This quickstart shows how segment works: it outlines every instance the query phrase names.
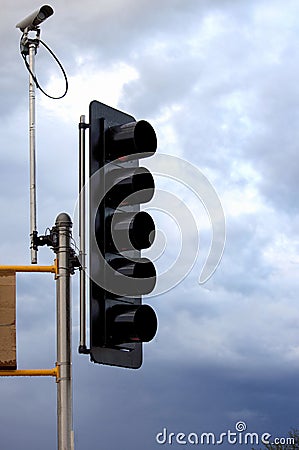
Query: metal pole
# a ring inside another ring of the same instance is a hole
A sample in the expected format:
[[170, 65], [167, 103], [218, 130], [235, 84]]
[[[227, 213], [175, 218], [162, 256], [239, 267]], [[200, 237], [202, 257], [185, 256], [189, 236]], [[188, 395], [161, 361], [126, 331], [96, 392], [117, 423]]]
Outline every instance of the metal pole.
[[58, 450], [73, 450], [74, 441], [73, 436], [72, 411], [72, 379], [71, 356], [71, 308], [70, 277], [72, 269], [70, 258], [71, 250], [70, 244], [72, 223], [70, 217], [65, 213], [60, 213], [57, 218], [55, 224], [58, 235], [58, 242], [57, 255], [58, 265], [57, 288], [57, 365], [59, 369], [59, 377], [57, 381], [57, 420], [58, 442]]
[[32, 74], [35, 74], [35, 55], [37, 50], [38, 42], [37, 40], [33, 41], [31, 40], [29, 43], [29, 65], [31, 73], [29, 75], [29, 135], [30, 157], [30, 221], [31, 251], [31, 263], [36, 265], [37, 261], [37, 251], [34, 246], [34, 238], [37, 234], [36, 213], [36, 164], [35, 151], [36, 147], [35, 136], [35, 83]]
[[79, 353], [87, 353], [86, 340], [86, 276], [85, 272], [86, 268], [85, 225], [86, 221], [85, 194], [85, 132], [87, 126], [85, 122], [85, 115], [80, 115], [79, 132], [79, 259], [81, 264], [80, 275], [80, 332]]

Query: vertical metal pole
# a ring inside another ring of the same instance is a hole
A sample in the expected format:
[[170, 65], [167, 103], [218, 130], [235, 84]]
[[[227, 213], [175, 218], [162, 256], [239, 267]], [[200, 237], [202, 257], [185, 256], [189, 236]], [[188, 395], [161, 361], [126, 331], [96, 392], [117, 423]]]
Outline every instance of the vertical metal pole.
[[70, 244], [72, 223], [70, 217], [65, 213], [60, 213], [57, 218], [55, 224], [58, 235], [58, 244], [57, 253], [58, 267], [57, 290], [57, 364], [59, 368], [59, 378], [57, 382], [57, 414], [58, 450], [73, 450], [72, 402], [72, 379], [71, 356], [71, 305], [70, 278], [72, 269], [70, 259]]
[[86, 340], [86, 276], [85, 272], [86, 268], [86, 251], [85, 242], [86, 240], [85, 233], [86, 216], [85, 199], [85, 130], [87, 126], [85, 122], [85, 115], [80, 115], [79, 132], [79, 259], [81, 264], [80, 277], [80, 332], [79, 353], [87, 353]]
[[31, 263], [36, 265], [37, 261], [37, 251], [34, 247], [34, 236], [37, 235], [36, 214], [36, 161], [35, 152], [36, 148], [35, 137], [35, 85], [34, 80], [32, 74], [35, 74], [35, 56], [37, 47], [37, 43], [31, 41], [29, 44], [29, 65], [31, 73], [29, 75], [29, 135], [30, 157], [30, 222], [31, 252]]

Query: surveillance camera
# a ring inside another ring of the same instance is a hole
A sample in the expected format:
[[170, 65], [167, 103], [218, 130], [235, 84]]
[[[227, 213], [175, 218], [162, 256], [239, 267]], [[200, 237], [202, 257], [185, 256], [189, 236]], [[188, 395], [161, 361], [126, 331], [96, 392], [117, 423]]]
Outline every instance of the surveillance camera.
[[22, 32], [26, 29], [30, 30], [34, 30], [44, 21], [54, 13], [54, 11], [52, 7], [48, 5], [44, 5], [41, 7], [36, 11], [31, 14], [16, 25], [16, 28], [19, 28]]

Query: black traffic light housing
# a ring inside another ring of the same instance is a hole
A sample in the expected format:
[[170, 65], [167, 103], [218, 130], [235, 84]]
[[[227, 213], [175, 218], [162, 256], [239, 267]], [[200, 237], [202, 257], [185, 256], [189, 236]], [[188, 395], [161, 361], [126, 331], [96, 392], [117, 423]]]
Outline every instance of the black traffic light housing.
[[154, 181], [151, 173], [146, 169], [139, 166], [139, 159], [153, 155], [156, 151], [157, 143], [155, 131], [149, 123], [143, 120], [137, 122], [134, 117], [94, 100], [90, 105], [89, 127], [90, 131], [90, 181], [89, 185], [90, 207], [90, 235], [89, 240], [90, 266], [89, 270], [90, 280], [90, 353], [92, 362], [134, 368], [139, 368], [142, 363], [142, 342], [147, 342], [154, 338], [157, 328], [157, 320], [155, 312], [150, 306], [142, 304], [142, 295], [153, 291], [156, 281], [156, 272], [153, 263], [146, 258], [141, 258], [141, 250], [151, 246], [155, 233], [155, 225], [150, 215], [140, 210], [140, 204], [150, 201], [154, 193]]

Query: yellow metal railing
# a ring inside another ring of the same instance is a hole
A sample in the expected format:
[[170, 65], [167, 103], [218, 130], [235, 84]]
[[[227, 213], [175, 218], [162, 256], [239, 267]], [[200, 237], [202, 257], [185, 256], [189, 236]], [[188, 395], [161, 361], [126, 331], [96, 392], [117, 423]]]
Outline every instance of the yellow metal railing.
[[47, 272], [54, 273], [56, 276], [58, 273], [57, 259], [55, 259], [53, 265], [49, 266], [26, 265], [0, 265], [0, 272]]
[[59, 377], [59, 367], [57, 364], [56, 367], [52, 369], [39, 369], [19, 370], [0, 370], [0, 377], [3, 376], [9, 377], [10, 376], [27, 376], [31, 377], [38, 376], [51, 376], [56, 377], [56, 381], [58, 381]]

